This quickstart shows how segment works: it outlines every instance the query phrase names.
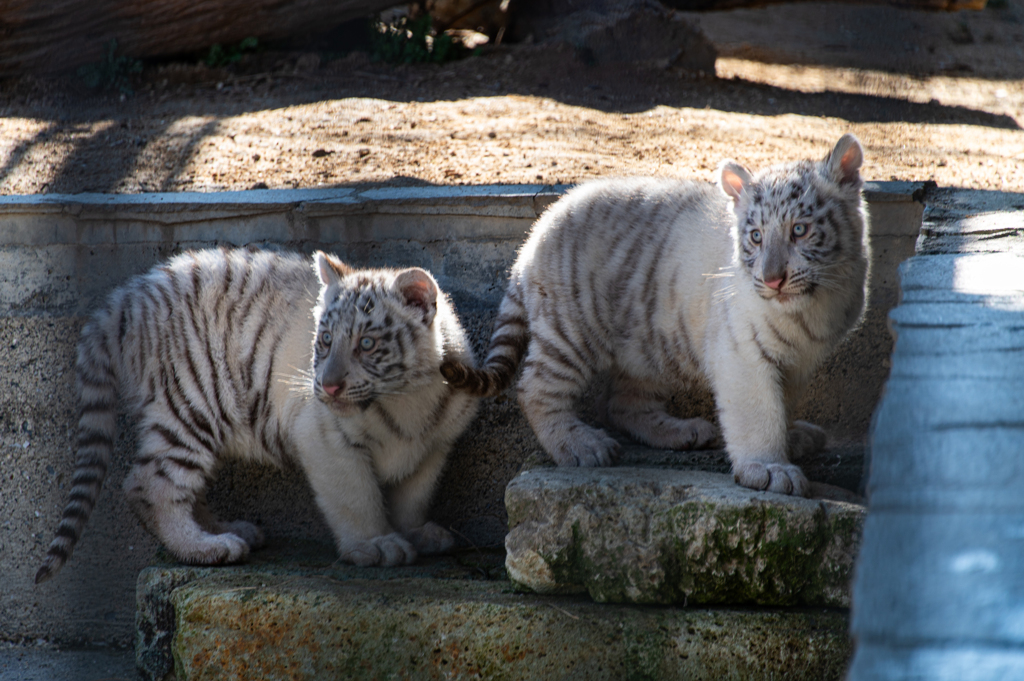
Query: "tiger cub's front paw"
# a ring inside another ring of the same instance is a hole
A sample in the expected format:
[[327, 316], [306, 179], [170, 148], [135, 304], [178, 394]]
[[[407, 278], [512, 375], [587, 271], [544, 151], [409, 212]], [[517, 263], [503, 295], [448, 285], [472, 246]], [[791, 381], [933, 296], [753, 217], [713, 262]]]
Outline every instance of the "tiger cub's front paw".
[[550, 452], [558, 466], [573, 467], [600, 467], [611, 466], [618, 459], [621, 449], [621, 445], [602, 430], [580, 425], [572, 430], [567, 440]]
[[739, 485], [757, 490], [762, 490], [795, 496], [808, 497], [810, 493], [810, 484], [799, 467], [791, 464], [767, 463], [754, 461], [734, 465], [734, 480]]
[[250, 546], [243, 538], [228, 532], [217, 534], [204, 533], [200, 539], [183, 544], [173, 544], [164, 538], [164, 543], [177, 559], [187, 564], [202, 565], [221, 565], [238, 563], [247, 559], [250, 551]]

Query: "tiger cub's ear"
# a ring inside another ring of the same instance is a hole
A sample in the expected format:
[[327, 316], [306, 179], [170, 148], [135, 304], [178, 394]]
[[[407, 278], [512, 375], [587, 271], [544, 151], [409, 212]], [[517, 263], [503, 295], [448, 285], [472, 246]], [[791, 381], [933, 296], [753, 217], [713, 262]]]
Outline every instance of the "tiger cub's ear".
[[423, 312], [423, 321], [426, 326], [430, 325], [437, 310], [437, 302], [438, 288], [431, 275], [423, 269], [414, 267], [404, 270], [397, 275], [394, 286], [402, 295], [406, 304], [420, 308]]
[[847, 133], [840, 138], [828, 156], [825, 161], [831, 179], [837, 184], [843, 186], [852, 186], [859, 189], [862, 183], [859, 170], [863, 162], [863, 149], [857, 138], [853, 134]]
[[727, 160], [722, 163], [719, 169], [720, 179], [720, 186], [723, 192], [734, 201], [738, 200], [743, 192], [747, 189], [752, 179], [749, 171], [741, 165], [731, 160]]
[[314, 255], [315, 270], [321, 283], [325, 286], [336, 284], [344, 277], [354, 272], [353, 268], [347, 265], [335, 256], [327, 254], [322, 251], [317, 251]]

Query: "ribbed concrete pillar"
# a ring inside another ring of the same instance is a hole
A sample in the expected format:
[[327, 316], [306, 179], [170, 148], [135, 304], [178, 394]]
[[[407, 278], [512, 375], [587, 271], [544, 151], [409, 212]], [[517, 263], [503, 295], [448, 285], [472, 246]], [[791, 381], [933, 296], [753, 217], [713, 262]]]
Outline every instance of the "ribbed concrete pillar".
[[[891, 375], [874, 421], [869, 513], [854, 583], [852, 628], [857, 648], [848, 679], [854, 681], [1024, 679], [1024, 258], [1007, 253], [953, 253], [915, 257], [901, 267], [902, 301], [890, 316], [897, 338]], [[951, 249], [993, 248], [961, 233]], [[1004, 245], [1007, 251], [1023, 252], [1024, 243], [1016, 236]]]

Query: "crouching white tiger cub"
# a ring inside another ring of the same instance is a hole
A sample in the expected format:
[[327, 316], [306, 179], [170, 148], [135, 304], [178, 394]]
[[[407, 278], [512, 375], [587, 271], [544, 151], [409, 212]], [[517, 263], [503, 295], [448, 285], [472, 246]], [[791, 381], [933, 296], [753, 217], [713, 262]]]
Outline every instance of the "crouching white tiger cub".
[[240, 457], [278, 464], [292, 456], [304, 470], [322, 512], [334, 534], [341, 559], [360, 565], [410, 564], [418, 555], [450, 550], [454, 542], [450, 532], [425, 519], [427, 508], [450, 447], [475, 415], [477, 399], [446, 386], [438, 368], [444, 359], [473, 363], [472, 353], [450, 301], [424, 269], [359, 271], [320, 251], [312, 259], [267, 251], [222, 249], [185, 253], [118, 288], [83, 329], [76, 366], [80, 401], [76, 464], [69, 501], [36, 582], [52, 578], [70, 556], [95, 503], [112, 454], [118, 392], [139, 422], [139, 448], [124, 486], [131, 505], [144, 524], [181, 562], [216, 565], [240, 560], [264, 541], [261, 530], [246, 521], [218, 521], [207, 508], [205, 487], [225, 457]]
[[452, 384], [478, 395], [495, 395], [509, 385], [522, 361], [519, 401], [544, 449], [561, 465], [602, 466], [612, 463], [619, 445], [604, 432], [584, 424], [576, 414], [576, 403], [597, 372], [609, 371], [613, 377], [604, 411], [610, 424], [653, 446], [678, 449], [701, 448], [719, 439], [717, 428], [701, 418], [679, 419], [666, 412], [665, 401], [694, 379], [710, 382], [736, 482], [747, 487], [807, 496], [808, 480], [789, 457], [823, 448], [826, 438], [821, 428], [792, 418], [809, 378], [864, 312], [868, 266], [867, 221], [861, 194], [862, 147], [853, 135], [845, 135], [821, 162], [803, 161], [772, 167], [754, 176], [733, 161], [720, 167], [720, 191], [708, 184], [665, 179], [600, 180], [572, 190], [539, 219], [513, 267], [484, 365], [479, 371], [454, 360], [441, 367]]

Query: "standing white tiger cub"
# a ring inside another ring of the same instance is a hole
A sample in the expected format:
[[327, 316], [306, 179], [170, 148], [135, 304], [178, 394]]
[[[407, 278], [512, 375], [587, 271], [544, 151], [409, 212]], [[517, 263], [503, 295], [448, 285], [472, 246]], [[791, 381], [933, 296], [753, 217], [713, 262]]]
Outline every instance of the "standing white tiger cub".
[[441, 370], [452, 384], [477, 395], [494, 395], [508, 387], [522, 361], [519, 401], [541, 444], [559, 465], [600, 466], [611, 464], [620, 448], [614, 439], [579, 420], [575, 404], [597, 373], [609, 371], [612, 378], [605, 411], [609, 424], [652, 446], [677, 449], [703, 448], [720, 438], [716, 427], [701, 418], [677, 419], [664, 406], [674, 392], [696, 379], [710, 382], [736, 482], [747, 487], [807, 496], [810, 483], [790, 458], [825, 447], [825, 432], [792, 416], [813, 373], [863, 314], [869, 261], [866, 212], [861, 193], [862, 148], [854, 135], [844, 135], [822, 162], [802, 161], [769, 168], [754, 176], [734, 161], [720, 166], [720, 191], [712, 185], [668, 179], [597, 180], [570, 191], [539, 219], [512, 269], [484, 366], [479, 370], [457, 361], [446, 362]]
[[446, 386], [438, 368], [445, 359], [473, 364], [472, 353], [450, 302], [426, 270], [357, 270], [319, 251], [313, 259], [266, 251], [214, 249], [183, 254], [116, 289], [83, 330], [76, 367], [80, 400], [76, 464], [69, 501], [36, 582], [51, 578], [69, 558], [96, 501], [113, 451], [118, 391], [139, 423], [139, 448], [124, 486], [130, 503], [146, 527], [181, 561], [200, 565], [236, 562], [263, 543], [263, 533], [248, 521], [220, 522], [207, 508], [206, 487], [224, 458], [236, 457], [280, 464], [285, 456], [294, 457], [305, 472], [343, 560], [360, 565], [410, 564], [418, 555], [450, 550], [454, 543], [451, 533], [426, 519], [427, 508], [450, 447], [476, 414], [477, 399]]

